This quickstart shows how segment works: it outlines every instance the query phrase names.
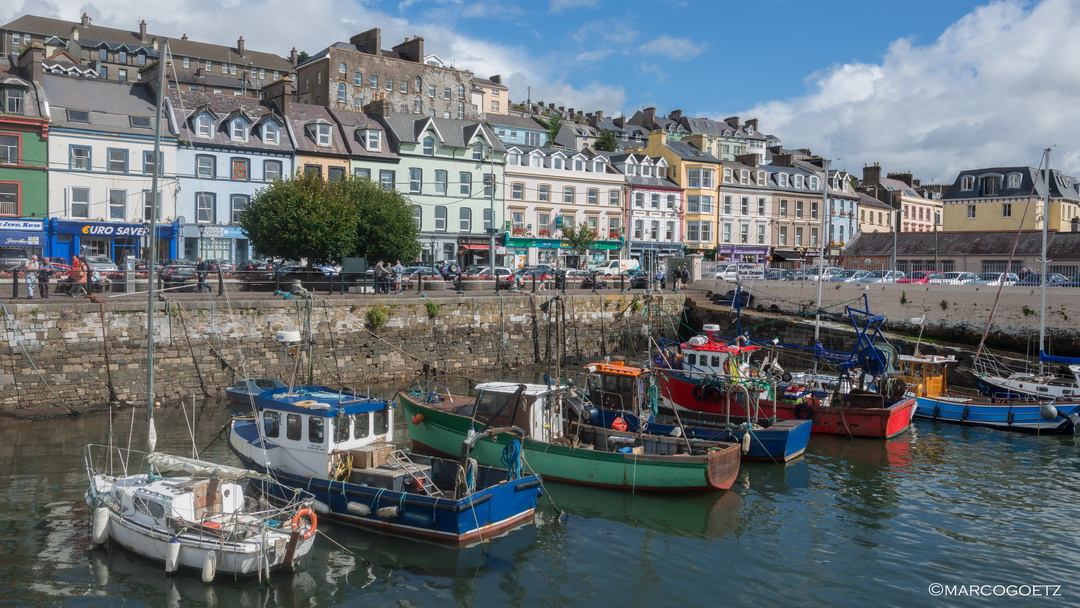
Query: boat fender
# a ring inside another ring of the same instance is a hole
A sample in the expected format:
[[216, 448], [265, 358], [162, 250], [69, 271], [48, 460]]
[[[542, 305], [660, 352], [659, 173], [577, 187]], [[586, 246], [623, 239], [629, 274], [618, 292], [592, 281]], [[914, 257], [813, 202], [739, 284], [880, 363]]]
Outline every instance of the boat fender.
[[961, 421], [966, 421], [969, 415], [970, 411], [968, 406], [965, 406], [963, 410], [962, 415]]
[[1007, 423], [1010, 427], [1013, 424], [1014, 420], [1014, 413], [1012, 408], [1010, 406], [1010, 408], [1007, 415]]
[[328, 504], [318, 500], [313, 500], [312, 506], [314, 511], [319, 515], [327, 515], [331, 512]]
[[408, 522], [415, 525], [430, 526], [433, 522], [432, 516], [428, 514], [416, 512], [406, 512], [403, 517]]
[[418, 413], [411, 417], [411, 421], [414, 426], [419, 425], [424, 422], [425, 417], [422, 413]]
[[[307, 540], [314, 534], [317, 528], [317, 516], [310, 508], [301, 508], [293, 517], [289, 522], [290, 529], [294, 532], [299, 532], [301, 540]], [[308, 523], [302, 523], [305, 519], [309, 520]]]
[[924, 393], [924, 385], [920, 383], [916, 387], [914, 392], [915, 398], [919, 398], [923, 397]]
[[678, 438], [682, 436], [683, 432], [681, 427], [676, 426], [672, 428], [669, 434], [672, 437]]
[[741, 454], [745, 455], [749, 453], [751, 446], [751, 432], [745, 432], [741, 439]]
[[202, 570], [202, 581], [205, 583], [209, 583], [213, 581], [216, 575], [216, 555], [214, 551], [209, 551], [204, 559]]
[[92, 540], [94, 544], [100, 545], [105, 543], [108, 539], [111, 520], [108, 507], [98, 507], [94, 512], [93, 519]]
[[1055, 420], [1059, 416], [1059, 412], [1053, 404], [1047, 403], [1040, 406], [1040, 413], [1043, 418], [1048, 421]]
[[938, 404], [935, 404], [933, 409], [932, 418], [936, 420], [938, 418], [939, 414], [939, 409], [940, 409]]
[[794, 412], [796, 417], [801, 420], [811, 420], [813, 417], [813, 411], [811, 407], [806, 403], [799, 403], [796, 407]]
[[179, 567], [179, 555], [181, 546], [181, 542], [176, 538], [171, 538], [167, 546], [167, 552], [165, 564], [165, 569], [166, 573], [172, 574], [177, 572]]
[[694, 398], [698, 401], [704, 401], [705, 395], [704, 388], [700, 385], [694, 387], [693, 394]]
[[298, 401], [293, 403], [294, 406], [300, 407], [309, 408], [317, 403], [316, 401], [312, 400], [304, 400]]
[[356, 502], [347, 502], [347, 510], [351, 513], [361, 516], [366, 516], [370, 515], [371, 511], [370, 506], [362, 503]]
[[792, 375], [788, 372], [784, 372], [781, 376], [782, 381], [787, 382], [791, 382], [792, 380]]
[[709, 386], [706, 392], [708, 400], [715, 403], [720, 402], [724, 394], [718, 386]]
[[611, 424], [611, 429], [618, 431], [623, 432], [627, 430], [628, 426], [625, 420], [620, 416], [614, 419]]
[[377, 516], [382, 519], [392, 519], [397, 517], [400, 515], [400, 511], [399, 507], [395, 506], [389, 506], [377, 509]]

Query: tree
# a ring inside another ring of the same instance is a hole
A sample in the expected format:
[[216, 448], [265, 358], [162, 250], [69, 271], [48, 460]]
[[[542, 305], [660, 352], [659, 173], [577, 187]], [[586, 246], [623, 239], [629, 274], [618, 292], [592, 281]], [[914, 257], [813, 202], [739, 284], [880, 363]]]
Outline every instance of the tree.
[[547, 145], [550, 146], [554, 145], [556, 139], [564, 123], [564, 120], [556, 116], [545, 119], [537, 118], [535, 119], [548, 130], [549, 139]]
[[615, 132], [609, 129], [600, 130], [593, 146], [595, 150], [606, 151], [613, 152], [617, 150], [617, 142]]
[[297, 64], [301, 64], [308, 60], [310, 56], [306, 51], [300, 51], [297, 55]]
[[413, 220], [409, 202], [398, 192], [384, 189], [365, 179], [346, 178], [342, 180], [329, 182], [312, 173], [277, 181], [257, 193], [252, 203], [241, 212], [239, 222], [254, 249], [264, 255], [289, 259], [306, 258], [310, 263], [339, 262], [347, 256], [366, 256], [370, 259], [414, 259], [419, 253], [418, 231]]
[[585, 224], [580, 224], [576, 226], [563, 227], [562, 232], [563, 240], [565, 240], [572, 250], [576, 252], [583, 258], [587, 257], [588, 251], [596, 242], [597, 238], [597, 234]]

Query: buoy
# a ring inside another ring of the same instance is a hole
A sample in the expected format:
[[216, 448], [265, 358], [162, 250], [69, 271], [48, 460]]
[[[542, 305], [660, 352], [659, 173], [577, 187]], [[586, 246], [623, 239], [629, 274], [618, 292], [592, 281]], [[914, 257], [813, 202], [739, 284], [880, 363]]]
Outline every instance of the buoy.
[[348, 502], [347, 506], [347, 510], [350, 512], [360, 516], [368, 516], [371, 512], [370, 506], [362, 503], [354, 502]]
[[165, 568], [166, 572], [171, 574], [178, 572], [179, 562], [179, 556], [181, 545], [181, 543], [178, 539], [174, 538], [169, 541], [167, 548], [167, 554], [165, 564]]
[[624, 419], [621, 416], [614, 419], [611, 424], [611, 429], [622, 432], [627, 430], [628, 426]]
[[677, 427], [673, 427], [669, 434], [673, 437], [677, 438], [682, 436], [683, 432], [682, 433], [682, 429], [683, 428], [675, 426]]
[[1048, 421], [1053, 421], [1059, 416], [1059, 412], [1055, 406], [1049, 403], [1045, 403], [1040, 406], [1040, 413], [1043, 418]]
[[377, 514], [378, 517], [384, 519], [390, 519], [398, 517], [400, 513], [399, 507], [395, 506], [389, 506], [378, 509]]
[[216, 574], [216, 554], [212, 551], [206, 554], [202, 569], [202, 580], [204, 583], [208, 583], [212, 582]]
[[[290, 522], [290, 529], [299, 533], [300, 540], [307, 540], [314, 534], [317, 528], [317, 517], [311, 509], [305, 508], [301, 508], [293, 517]], [[302, 523], [305, 518], [309, 520], [307, 524]]]
[[317, 500], [313, 500], [313, 509], [317, 514], [322, 515], [326, 515], [330, 513], [330, 509], [329, 505], [321, 501]]
[[749, 452], [751, 445], [751, 432], [745, 432], [741, 439], [741, 454], [745, 455]]
[[412, 425], [418, 425], [423, 422], [425, 418], [422, 413], [416, 413], [411, 419]]
[[99, 545], [103, 544], [108, 540], [110, 523], [111, 521], [109, 509], [105, 507], [98, 507], [94, 512], [92, 534], [92, 539], [93, 543]]
[[915, 398], [921, 398], [924, 394], [924, 385], [920, 383], [916, 386], [915, 393]]

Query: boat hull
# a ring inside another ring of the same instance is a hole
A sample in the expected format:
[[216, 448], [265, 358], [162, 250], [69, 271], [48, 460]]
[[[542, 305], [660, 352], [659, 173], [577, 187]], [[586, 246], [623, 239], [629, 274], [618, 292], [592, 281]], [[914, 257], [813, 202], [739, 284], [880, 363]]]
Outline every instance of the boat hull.
[[[467, 546], [532, 521], [540, 491], [540, 479], [533, 474], [491, 485], [462, 498], [428, 496], [424, 494], [292, 473], [273, 463], [275, 449], [268, 450], [268, 457], [259, 446], [258, 430], [252, 422], [234, 420], [230, 429], [229, 446], [248, 469], [266, 472], [265, 457], [271, 461], [271, 473], [280, 484], [289, 488], [302, 489], [314, 495], [320, 516], [343, 523], [389, 535], [446, 542]], [[268, 492], [282, 498], [289, 498], [267, 487]]]
[[1055, 405], [1059, 415], [1052, 420], [1046, 420], [1042, 414], [1043, 403], [1030, 401], [997, 403], [987, 403], [969, 398], [953, 398], [934, 396], [916, 397], [918, 404], [917, 417], [945, 422], [985, 427], [1003, 430], [1044, 434], [1075, 434], [1075, 426], [1072, 418], [1080, 413], [1080, 404]]
[[[734, 445], [702, 455], [677, 455], [611, 452], [538, 441], [526, 437], [522, 442], [524, 467], [548, 479], [571, 483], [611, 488], [656, 491], [674, 491], [728, 489], [734, 482], [739, 470], [739, 449]], [[459, 448], [473, 426], [471, 418], [451, 413], [401, 392], [399, 399], [406, 412], [413, 449], [450, 455]], [[509, 434], [499, 434], [476, 441], [472, 455], [481, 463], [496, 466], [501, 462], [503, 451], [514, 436]], [[582, 432], [626, 436], [610, 429], [582, 425]], [[645, 451], [663, 439], [644, 437]]]
[[[811, 433], [873, 438], [888, 438], [899, 434], [908, 429], [916, 409], [915, 398], [905, 398], [885, 408], [826, 406], [805, 401], [761, 400], [759, 413], [771, 416], [781, 420], [812, 420]], [[669, 372], [662, 372], [660, 376], [662, 394], [676, 406], [686, 410], [722, 414], [729, 413], [733, 416], [748, 416], [753, 415], [741, 401], [722, 395], [715, 402], [711, 399], [698, 399], [694, 394], [694, 389], [699, 386], [698, 382], [686, 379]]]

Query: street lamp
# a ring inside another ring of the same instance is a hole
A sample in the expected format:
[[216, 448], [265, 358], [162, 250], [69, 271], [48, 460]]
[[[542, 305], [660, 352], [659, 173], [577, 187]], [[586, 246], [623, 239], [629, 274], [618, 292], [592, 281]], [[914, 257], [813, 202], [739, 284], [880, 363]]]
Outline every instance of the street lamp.
[[[143, 246], [141, 258], [148, 263], [148, 257], [150, 238], [151, 223], [148, 221], [144, 221], [142, 225], [143, 226], [143, 230], [142, 234], [143, 240], [142, 242]], [[152, 271], [148, 267], [148, 272]]]
[[204, 250], [204, 245], [203, 241], [207, 227], [205, 224], [198, 225], [199, 237], [198, 250], [197, 257], [202, 257]]

